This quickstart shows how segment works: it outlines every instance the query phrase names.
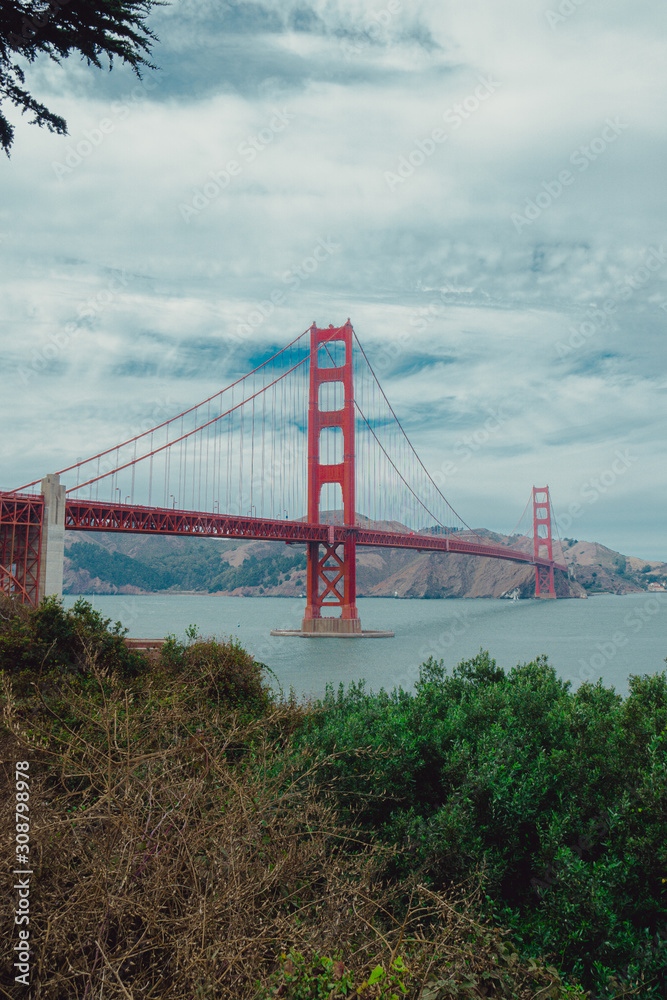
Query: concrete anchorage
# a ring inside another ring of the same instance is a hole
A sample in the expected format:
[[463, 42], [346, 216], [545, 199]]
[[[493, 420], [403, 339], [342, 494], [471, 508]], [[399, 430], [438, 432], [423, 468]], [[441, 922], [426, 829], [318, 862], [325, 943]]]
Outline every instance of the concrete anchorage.
[[41, 489], [44, 499], [44, 513], [40, 565], [38, 597], [39, 604], [47, 596], [62, 597], [63, 583], [66, 494], [66, 487], [60, 484], [60, 477], [56, 474], [49, 474], [41, 482]]

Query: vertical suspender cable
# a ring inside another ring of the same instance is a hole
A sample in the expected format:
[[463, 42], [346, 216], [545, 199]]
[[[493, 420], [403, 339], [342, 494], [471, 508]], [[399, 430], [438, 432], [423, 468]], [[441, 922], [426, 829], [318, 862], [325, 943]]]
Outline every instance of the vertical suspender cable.
[[265, 447], [266, 425], [266, 389], [262, 393], [262, 426], [261, 449], [261, 494], [260, 507], [261, 517], [265, 517], [264, 510], [264, 492], [265, 470]]
[[[276, 409], [275, 405], [276, 393], [276, 385], [271, 388], [271, 478], [271, 491], [274, 507], [276, 503], [276, 476], [275, 453], [276, 419]], [[278, 517], [278, 513], [274, 511], [275, 516]]]
[[[291, 486], [290, 511], [293, 520], [296, 516], [297, 511], [296, 502], [296, 480], [297, 470], [295, 465], [297, 440], [296, 436], [297, 428], [296, 397], [296, 390], [297, 372], [293, 371], [291, 375], [291, 399], [292, 403], [291, 422], [292, 431], [290, 437], [290, 444], [289, 469], [290, 473], [289, 478]], [[292, 358], [290, 358], [290, 367], [292, 367]]]
[[[187, 506], [187, 489], [188, 485], [187, 462], [189, 438], [186, 436], [184, 443], [184, 455], [182, 481], [182, 507], [184, 510]], [[181, 485], [179, 481], [179, 497], [181, 494]], [[193, 488], [194, 493], [194, 473], [192, 478]]]
[[286, 499], [284, 495], [284, 446], [285, 442], [284, 423], [285, 395], [285, 383], [283, 378], [280, 383], [281, 387], [281, 402], [279, 416], [281, 423], [281, 440], [279, 439], [280, 486], [280, 496], [281, 518], [282, 519], [284, 504]]
[[250, 511], [252, 517], [253, 503], [253, 491], [254, 469], [254, 455], [255, 433], [255, 375], [253, 372], [252, 391], [252, 418], [251, 441], [251, 460], [250, 483]]
[[234, 390], [232, 387], [232, 409], [229, 415], [227, 461], [226, 501], [226, 511], [231, 514], [231, 504], [232, 486], [231, 482], [232, 460], [233, 436], [233, 423], [236, 412], [234, 408]]
[[150, 442], [150, 452], [151, 452], [149, 464], [149, 473], [148, 496], [148, 506], [151, 507], [152, 489], [153, 467], [153, 434], [151, 431]]
[[180, 433], [181, 437], [179, 453], [178, 491], [177, 502], [179, 508], [181, 505], [182, 476], [183, 454], [183, 449], [184, 443], [182, 435], [183, 435], [183, 417], [181, 417], [181, 428]]
[[[168, 501], [170, 496], [170, 474], [171, 454], [172, 448], [168, 446], [165, 450], [165, 471], [164, 488], [163, 507], [169, 507]], [[167, 439], [168, 441], [169, 434], [168, 433]]]
[[[205, 486], [204, 493], [204, 503], [205, 509], [208, 509], [208, 493], [209, 471], [210, 434], [210, 402], [207, 409], [207, 427], [206, 450]], [[215, 432], [215, 426], [214, 428], [214, 434]]]
[[[218, 500], [218, 512], [220, 507], [219, 500], [219, 492], [220, 448], [222, 429], [222, 425], [221, 420], [217, 420], [214, 429], [213, 459], [212, 488], [211, 508], [215, 510], [215, 501]], [[220, 414], [222, 411], [221, 396], [217, 408]]]
[[[239, 479], [238, 502], [238, 511], [239, 515], [243, 515], [242, 504], [242, 489], [243, 469], [244, 429], [244, 417], [245, 405], [240, 406], [240, 436], [239, 459]], [[245, 381], [243, 384], [243, 400], [245, 400]]]

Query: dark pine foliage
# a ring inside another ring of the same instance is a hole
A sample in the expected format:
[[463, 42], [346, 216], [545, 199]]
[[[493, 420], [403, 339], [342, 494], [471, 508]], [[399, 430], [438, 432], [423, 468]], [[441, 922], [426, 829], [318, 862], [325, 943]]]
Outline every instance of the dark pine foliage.
[[[155, 36], [146, 25], [146, 19], [153, 7], [163, 5], [156, 0], [44, 0], [23, 2], [19, 0], [3, 0], [0, 9], [0, 106], [3, 100], [33, 115], [32, 122], [59, 134], [67, 134], [67, 122], [34, 98], [25, 87], [25, 74], [17, 56], [31, 63], [44, 54], [58, 63], [67, 56], [79, 54], [89, 64], [102, 68], [102, 58], [108, 57], [110, 69], [115, 58], [129, 65], [139, 77], [142, 68], [155, 68], [147, 59]], [[0, 144], [8, 156], [14, 139], [14, 129], [0, 109]]]

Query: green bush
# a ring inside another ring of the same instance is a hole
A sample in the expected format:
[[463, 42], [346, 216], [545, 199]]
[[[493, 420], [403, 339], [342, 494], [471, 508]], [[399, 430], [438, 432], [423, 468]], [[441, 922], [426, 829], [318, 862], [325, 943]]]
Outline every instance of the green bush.
[[[535, 956], [545, 941], [567, 970], [580, 965], [594, 983], [610, 972], [640, 981], [660, 969], [662, 936], [649, 930], [656, 914], [654, 885], [647, 887], [644, 912], [632, 922], [619, 904], [623, 890], [631, 904], [638, 878], [653, 877], [662, 849], [666, 725], [664, 678], [635, 678], [631, 705], [596, 687], [571, 696], [543, 658], [505, 675], [486, 652], [458, 666], [449, 678], [441, 662], [425, 663], [415, 695], [400, 690], [373, 696], [361, 683], [316, 707], [276, 701], [262, 682], [264, 668], [233, 639], [217, 643], [189, 627], [185, 643], [170, 637], [157, 658], [136, 660], [122, 644], [121, 627], [103, 619], [84, 601], [67, 613], [53, 600], [34, 612], [0, 606], [2, 649], [23, 656], [20, 680], [38, 668], [44, 701], [14, 698], [9, 678], [2, 676], [3, 740], [13, 742], [39, 778], [40, 811], [30, 838], [38, 883], [35, 950], [40, 968], [49, 970], [49, 996], [64, 997], [73, 986], [58, 979], [72, 934], [53, 935], [44, 912], [72, 914], [72, 885], [85, 894], [75, 913], [82, 960], [73, 971], [82, 990], [103, 990], [105, 967], [98, 966], [95, 942], [103, 935], [133, 995], [312, 998], [346, 997], [361, 1000], [442, 1000], [454, 996], [503, 996], [510, 1000], [578, 998], [553, 967], [522, 959], [507, 939], [509, 926], [526, 955]], [[588, 864], [594, 841], [573, 857], [564, 831], [577, 828], [579, 802], [568, 811], [556, 794], [541, 825], [540, 809], [567, 772], [566, 761], [554, 777], [550, 763], [571, 730], [598, 754], [604, 776], [604, 739], [617, 738], [643, 778], [622, 808], [632, 822], [603, 829], [597, 840], [612, 840], [625, 865], [616, 871], [602, 850], [597, 870]], [[552, 874], [525, 901], [512, 897], [507, 876], [516, 857], [542, 862], [551, 852], [555, 860]], [[487, 866], [488, 897], [479, 894], [477, 871]], [[484, 905], [503, 930], [477, 917]], [[471, 877], [437, 892], [457, 872]], [[606, 935], [590, 969], [590, 946]], [[0, 971], [4, 983], [14, 982], [7, 963]], [[603, 720], [602, 743], [593, 728]], [[337, 805], [355, 825], [341, 821]]]
[[64, 608], [60, 599], [48, 597], [35, 609], [27, 610], [7, 599], [3, 600], [0, 618], [0, 668], [13, 680], [15, 693], [21, 698], [31, 693], [31, 684], [39, 679], [47, 681], [65, 677], [71, 680], [80, 680], [89, 676], [92, 661], [103, 671], [114, 669], [125, 679], [135, 678], [147, 669], [147, 660], [143, 655], [129, 650], [122, 639], [126, 631], [120, 622], [113, 623], [92, 608], [91, 604], [81, 598], [69, 610]]
[[437, 889], [484, 870], [487, 911], [511, 930], [529, 954], [547, 954], [603, 997], [614, 995], [608, 976], [624, 974], [642, 985], [643, 998], [667, 996], [665, 948], [646, 948], [667, 921], [667, 674], [630, 678], [630, 694], [625, 700], [600, 682], [571, 692], [543, 656], [505, 673], [482, 651], [447, 674], [441, 660], [422, 664], [415, 692], [367, 693], [362, 683], [327, 693], [308, 730], [296, 738], [315, 758], [336, 753], [322, 770], [321, 781], [336, 781], [340, 805], [361, 829], [396, 847], [387, 877], [414, 876]]
[[180, 641], [170, 635], [161, 650], [159, 661], [152, 668], [157, 683], [162, 683], [168, 678], [190, 686], [192, 697], [204, 696], [210, 704], [233, 710], [242, 710], [244, 714], [254, 717], [264, 714], [273, 704], [272, 692], [262, 677], [269, 669], [266, 665], [255, 660], [234, 637], [224, 641], [201, 637], [193, 625], [187, 631], [187, 642]]
[[259, 984], [258, 1000], [267, 1000], [278, 995], [287, 1000], [341, 1000], [345, 998], [366, 998], [376, 1000], [401, 1000], [408, 992], [405, 982], [409, 982], [410, 973], [401, 957], [397, 956], [386, 969], [378, 963], [365, 978], [354, 982], [355, 978], [342, 959], [315, 954], [309, 959], [292, 948], [289, 953], [280, 955], [280, 970], [274, 975], [271, 988], [263, 987]]

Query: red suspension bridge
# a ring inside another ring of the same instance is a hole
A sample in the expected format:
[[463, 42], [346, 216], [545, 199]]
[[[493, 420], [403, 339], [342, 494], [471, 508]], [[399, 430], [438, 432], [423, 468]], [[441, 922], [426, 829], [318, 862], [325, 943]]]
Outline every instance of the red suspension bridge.
[[532, 545], [492, 544], [471, 530], [449, 504], [415, 452], [348, 320], [344, 327], [311, 328], [241, 378], [195, 406], [107, 450], [12, 491], [0, 493], [0, 591], [34, 606], [47, 594], [62, 594], [65, 530], [165, 534], [307, 543], [307, 601], [301, 635], [363, 635], [356, 605], [355, 557], [357, 545], [458, 553], [531, 564], [535, 567], [535, 597], [556, 598], [554, 571], [568, 572], [565, 566], [554, 561], [548, 486], [532, 490]]

